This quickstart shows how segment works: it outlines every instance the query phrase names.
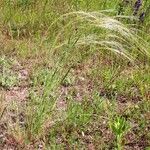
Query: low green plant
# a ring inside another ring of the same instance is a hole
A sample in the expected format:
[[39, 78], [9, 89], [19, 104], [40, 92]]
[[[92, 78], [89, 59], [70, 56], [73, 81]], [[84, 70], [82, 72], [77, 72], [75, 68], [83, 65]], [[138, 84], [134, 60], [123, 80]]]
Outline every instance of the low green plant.
[[64, 80], [63, 80], [61, 84], [65, 87], [72, 86], [75, 80], [74, 76], [70, 74], [67, 75], [69, 76], [66, 76]]
[[110, 124], [109, 124], [112, 131], [116, 137], [117, 150], [123, 150], [123, 137], [127, 132], [129, 129], [129, 125], [127, 121], [125, 120], [126, 119], [120, 116], [118, 116], [116, 117], [112, 120], [110, 122]]
[[16, 74], [15, 74], [11, 68], [11, 66], [12, 62], [8, 60], [4, 57], [1, 57], [0, 60], [0, 84], [2, 87], [9, 88], [17, 84], [18, 83], [18, 79]]
[[2, 87], [10, 88], [10, 87], [14, 86], [17, 82], [17, 77], [14, 75], [16, 74], [14, 74], [9, 70], [5, 70], [1, 76], [0, 74], [0, 83]]
[[82, 128], [83, 127], [87, 124], [89, 123], [92, 118], [93, 110], [91, 106], [87, 106], [87, 104], [85, 104], [77, 102], [71, 101], [68, 106], [67, 113], [67, 124], [70, 124], [74, 126], [74, 127], [78, 127]]

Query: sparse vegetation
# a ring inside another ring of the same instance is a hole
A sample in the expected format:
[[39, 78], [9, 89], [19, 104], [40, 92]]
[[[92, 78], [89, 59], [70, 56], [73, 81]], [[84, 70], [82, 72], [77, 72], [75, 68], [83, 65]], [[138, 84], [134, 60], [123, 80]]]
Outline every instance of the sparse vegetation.
[[115, 0], [111, 1], [103, 0], [62, 0], [58, 1], [50, 0], [1, 0], [0, 3], [0, 109], [0, 150], [13, 149], [24, 150], [29, 149], [33, 150], [40, 149], [46, 150], [65, 149], [72, 149], [103, 150], [107, 149], [128, 150], [136, 149], [143, 150], [148, 150], [150, 147], [150, 136], [149, 132], [150, 124], [150, 41], [150, 1], [146, 0]]

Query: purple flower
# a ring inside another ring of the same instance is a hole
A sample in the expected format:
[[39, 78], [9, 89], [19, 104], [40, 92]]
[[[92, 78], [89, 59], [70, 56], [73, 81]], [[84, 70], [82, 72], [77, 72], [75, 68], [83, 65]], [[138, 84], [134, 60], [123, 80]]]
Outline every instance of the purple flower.
[[142, 0], [137, 0], [134, 5], [134, 11], [133, 15], [137, 15], [138, 12], [142, 4]]

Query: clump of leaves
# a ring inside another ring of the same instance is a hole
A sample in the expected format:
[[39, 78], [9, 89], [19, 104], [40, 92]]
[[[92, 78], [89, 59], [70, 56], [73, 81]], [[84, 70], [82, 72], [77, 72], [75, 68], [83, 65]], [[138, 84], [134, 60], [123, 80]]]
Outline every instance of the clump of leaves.
[[129, 124], [128, 123], [125, 119], [125, 118], [118, 116], [116, 118], [115, 116], [115, 120], [114, 118], [110, 123], [110, 127], [112, 131], [116, 137], [117, 148], [118, 150], [122, 150], [123, 148], [123, 137], [127, 132], [129, 128]]
[[11, 65], [12, 62], [11, 61], [6, 59], [6, 57], [1, 57], [0, 60], [0, 86], [4, 87], [5, 88], [9, 88], [17, 84], [17, 75], [12, 71], [11, 67], [12, 63]]
[[75, 77], [69, 74], [67, 74], [69, 75], [65, 77], [61, 84], [62, 85], [65, 87], [72, 86], [75, 80]]

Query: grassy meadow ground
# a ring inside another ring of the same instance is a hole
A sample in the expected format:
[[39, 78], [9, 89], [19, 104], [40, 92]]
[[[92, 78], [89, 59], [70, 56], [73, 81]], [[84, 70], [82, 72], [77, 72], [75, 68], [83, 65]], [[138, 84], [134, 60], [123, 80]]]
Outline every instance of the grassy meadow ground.
[[3, 150], [116, 150], [150, 150], [150, 46], [150, 0], [144, 0], [58, 0], [1, 0], [0, 3], [0, 149]]

